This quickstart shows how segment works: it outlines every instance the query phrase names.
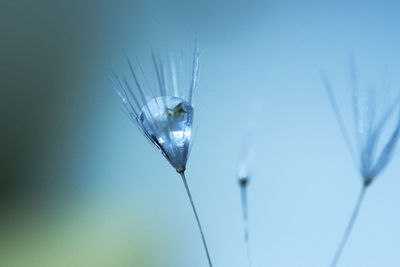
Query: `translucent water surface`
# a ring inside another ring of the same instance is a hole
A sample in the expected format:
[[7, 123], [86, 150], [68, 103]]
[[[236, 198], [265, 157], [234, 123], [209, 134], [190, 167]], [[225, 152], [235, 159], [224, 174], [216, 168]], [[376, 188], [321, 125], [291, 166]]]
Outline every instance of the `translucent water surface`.
[[190, 103], [180, 98], [171, 96], [161, 96], [150, 100], [141, 110], [138, 119], [141, 126], [148, 135], [162, 151], [164, 155], [169, 161], [178, 171], [185, 168], [191, 139], [191, 130], [193, 115], [193, 108]]

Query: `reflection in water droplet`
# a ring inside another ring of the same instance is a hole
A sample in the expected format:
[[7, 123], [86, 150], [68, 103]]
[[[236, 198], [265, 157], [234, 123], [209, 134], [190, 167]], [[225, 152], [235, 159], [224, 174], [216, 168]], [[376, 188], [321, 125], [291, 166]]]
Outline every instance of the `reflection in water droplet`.
[[178, 97], [166, 96], [153, 98], [142, 108], [138, 118], [142, 128], [152, 137], [154, 142], [158, 144], [173, 167], [180, 169], [185, 167], [187, 160], [191, 137], [191, 129], [193, 117], [193, 107], [186, 101]]

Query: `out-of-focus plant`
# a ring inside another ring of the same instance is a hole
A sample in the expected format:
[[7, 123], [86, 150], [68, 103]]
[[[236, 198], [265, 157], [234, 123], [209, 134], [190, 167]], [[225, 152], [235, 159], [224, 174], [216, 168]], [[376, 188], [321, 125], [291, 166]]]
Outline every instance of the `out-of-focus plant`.
[[357, 75], [353, 58], [351, 58], [350, 63], [351, 93], [351, 98], [354, 128], [355, 128], [354, 136], [350, 136], [347, 131], [345, 124], [329, 81], [325, 75], [322, 76], [328, 97], [346, 144], [357, 167], [362, 178], [362, 186], [355, 206], [342, 238], [331, 262], [331, 267], [336, 266], [352, 230], [365, 196], [367, 190], [388, 164], [392, 156], [400, 135], [400, 95], [398, 91], [393, 99], [389, 86], [378, 88], [361, 87], [358, 83]]
[[247, 195], [248, 191], [248, 186], [252, 175], [251, 168], [253, 157], [255, 145], [255, 137], [257, 125], [262, 105], [262, 101], [255, 101], [250, 111], [248, 122], [243, 138], [243, 142], [240, 155], [237, 172], [238, 182], [240, 189], [241, 195], [242, 213], [244, 225], [244, 239], [246, 248], [247, 258], [247, 263], [249, 267], [253, 266], [252, 265], [250, 249], [249, 231], [248, 210], [248, 199]]
[[162, 56], [153, 52], [152, 57], [157, 84], [157, 90], [153, 89], [145, 76], [141, 65], [137, 62], [136, 67], [127, 55], [127, 60], [133, 80], [133, 85], [125, 78], [120, 78], [115, 72], [110, 75], [110, 79], [122, 101], [130, 118], [147, 139], [154, 145], [181, 176], [196, 219], [209, 264], [212, 267], [212, 264], [205, 238], [197, 212], [188, 185], [185, 175], [186, 165], [189, 155], [192, 143], [192, 130], [194, 109], [193, 102], [193, 94], [196, 90], [198, 86], [199, 68], [199, 50], [197, 46], [194, 49], [191, 64], [191, 70], [188, 74], [187, 65], [182, 58], [175, 59], [168, 54], [163, 60]]

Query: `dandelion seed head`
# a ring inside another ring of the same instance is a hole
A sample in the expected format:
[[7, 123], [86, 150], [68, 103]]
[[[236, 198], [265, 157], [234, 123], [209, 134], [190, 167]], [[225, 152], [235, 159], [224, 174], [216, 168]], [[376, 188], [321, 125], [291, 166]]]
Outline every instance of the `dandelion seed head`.
[[193, 96], [198, 86], [199, 66], [199, 49], [196, 45], [190, 57], [192, 59], [186, 62], [183, 57], [175, 58], [169, 53], [164, 57], [158, 53], [152, 52], [153, 74], [153, 79], [149, 79], [144, 70], [138, 61], [132, 62], [128, 56], [126, 56], [127, 61], [132, 79], [121, 78], [113, 71], [109, 77], [114, 87], [122, 101], [131, 119], [145, 136], [162, 154], [179, 173], [185, 170], [192, 142], [192, 129], [194, 108], [193, 107]]
[[255, 148], [256, 144], [255, 143], [256, 132], [258, 125], [259, 119], [264, 102], [261, 98], [253, 99], [253, 102], [249, 111], [247, 125], [244, 133], [237, 171], [237, 175], [239, 179], [239, 183], [241, 184], [242, 179], [246, 179], [246, 182], [250, 178], [251, 174], [251, 169], [254, 158]]
[[254, 150], [253, 141], [254, 137], [254, 133], [252, 132], [247, 132], [244, 137], [241, 154], [240, 153], [240, 158], [238, 164], [237, 171], [237, 175], [239, 179], [243, 179], [244, 178], [248, 179], [251, 175], [251, 167], [253, 159]]
[[341, 114], [332, 89], [329, 82], [324, 75], [323, 78], [329, 98], [347, 145], [358, 167], [363, 180], [364, 186], [370, 185], [380, 173], [385, 169], [391, 158], [400, 137], [400, 92], [398, 91], [393, 94], [392, 89], [386, 86], [378, 89], [374, 86], [360, 86], [358, 83], [354, 62], [351, 60], [351, 87], [354, 130], [355, 128], [354, 137], [356, 150], [353, 149], [353, 138], [348, 134]]

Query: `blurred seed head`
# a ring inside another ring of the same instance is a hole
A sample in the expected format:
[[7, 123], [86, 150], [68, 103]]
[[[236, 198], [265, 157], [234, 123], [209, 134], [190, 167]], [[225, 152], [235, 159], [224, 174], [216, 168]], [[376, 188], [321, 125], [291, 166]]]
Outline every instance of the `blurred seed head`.
[[353, 138], [348, 133], [339, 109], [332, 89], [328, 79], [323, 74], [323, 80], [332, 106], [348, 148], [358, 168], [363, 179], [364, 186], [370, 185], [378, 175], [382, 172], [389, 162], [392, 156], [400, 135], [400, 90], [393, 92], [387, 84], [381, 88], [360, 86], [358, 82], [356, 70], [353, 57], [350, 61], [351, 97], [354, 132]]
[[240, 185], [246, 185], [251, 176], [251, 169], [254, 158], [255, 142], [255, 137], [259, 119], [261, 111], [263, 104], [262, 100], [253, 100], [253, 103], [249, 112], [247, 125], [244, 132], [241, 151], [238, 164], [237, 175]]
[[247, 177], [240, 177], [239, 180], [239, 186], [243, 188], [246, 188], [249, 182], [249, 178]]

